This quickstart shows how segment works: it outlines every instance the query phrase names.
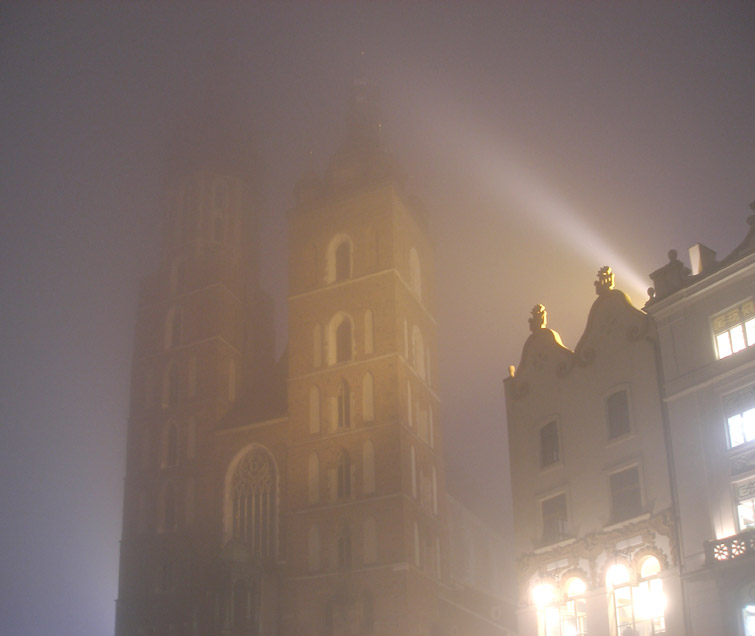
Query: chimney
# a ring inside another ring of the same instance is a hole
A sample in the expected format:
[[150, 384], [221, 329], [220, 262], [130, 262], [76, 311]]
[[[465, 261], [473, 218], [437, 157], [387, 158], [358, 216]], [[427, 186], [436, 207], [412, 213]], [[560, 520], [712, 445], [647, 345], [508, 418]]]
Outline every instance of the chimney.
[[703, 273], [708, 273], [712, 269], [716, 262], [716, 253], [705, 245], [698, 243], [689, 248], [689, 252], [692, 275], [697, 275]]

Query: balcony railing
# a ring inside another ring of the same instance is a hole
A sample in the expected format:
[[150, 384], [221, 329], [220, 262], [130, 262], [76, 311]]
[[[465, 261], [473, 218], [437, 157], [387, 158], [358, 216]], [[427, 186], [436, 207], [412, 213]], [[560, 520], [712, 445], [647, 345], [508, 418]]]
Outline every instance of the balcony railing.
[[715, 564], [755, 556], [755, 527], [741, 532], [735, 535], [718, 540], [710, 541], [705, 542], [706, 565]]

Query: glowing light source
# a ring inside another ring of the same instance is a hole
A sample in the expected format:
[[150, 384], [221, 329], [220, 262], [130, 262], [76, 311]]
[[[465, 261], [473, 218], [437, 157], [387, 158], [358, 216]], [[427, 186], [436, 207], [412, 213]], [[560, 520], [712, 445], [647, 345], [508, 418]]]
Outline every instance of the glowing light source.
[[532, 597], [533, 601], [537, 607], [542, 608], [551, 603], [555, 600], [555, 589], [554, 585], [547, 583], [541, 583], [532, 588]]
[[606, 582], [608, 587], [614, 588], [629, 582], [629, 571], [627, 567], [621, 564], [615, 564], [609, 568], [606, 578]]

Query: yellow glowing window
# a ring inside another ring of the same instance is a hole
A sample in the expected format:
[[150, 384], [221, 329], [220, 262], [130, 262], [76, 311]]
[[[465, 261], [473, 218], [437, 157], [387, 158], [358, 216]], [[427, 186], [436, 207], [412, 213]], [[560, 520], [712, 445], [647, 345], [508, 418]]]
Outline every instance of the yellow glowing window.
[[712, 321], [714, 336], [716, 341], [717, 353], [719, 359], [726, 357], [755, 344], [755, 303], [751, 300], [715, 316]]
[[755, 527], [755, 479], [749, 479], [748, 481], [742, 482], [735, 486], [737, 505], [737, 510], [738, 526], [740, 531]]

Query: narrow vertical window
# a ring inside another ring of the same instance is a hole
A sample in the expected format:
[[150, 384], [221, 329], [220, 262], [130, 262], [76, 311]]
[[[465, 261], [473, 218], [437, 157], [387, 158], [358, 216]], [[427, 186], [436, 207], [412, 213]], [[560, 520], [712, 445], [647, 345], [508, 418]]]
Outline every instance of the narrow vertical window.
[[316, 369], [322, 365], [322, 329], [320, 324], [316, 323], [313, 328], [313, 365]]
[[313, 452], [310, 454], [308, 464], [308, 504], [318, 504], [320, 497], [320, 471], [319, 458], [317, 454]]
[[230, 402], [235, 402], [237, 395], [237, 386], [238, 382], [237, 373], [237, 368], [235, 360], [230, 360], [229, 363], [228, 394], [228, 398]]
[[540, 462], [541, 468], [543, 468], [559, 462], [560, 458], [559, 447], [559, 440], [557, 424], [555, 421], [551, 421], [540, 429]]
[[642, 513], [642, 503], [638, 468], [635, 466], [630, 468], [610, 475], [611, 513], [612, 522], [615, 523], [638, 516]]
[[335, 249], [335, 282], [342, 281], [351, 278], [351, 248], [348, 240], [342, 240]]
[[562, 493], [553, 497], [541, 501], [542, 535], [542, 541], [544, 545], [552, 544], [567, 538], [567, 518], [566, 495]]
[[273, 556], [275, 551], [275, 532], [277, 516], [276, 505], [276, 488], [277, 480], [275, 467], [269, 454], [261, 448], [255, 448], [243, 456], [237, 465], [232, 476], [230, 497], [231, 505], [232, 534], [234, 538], [246, 544], [254, 556]]
[[348, 319], [344, 319], [338, 326], [336, 330], [336, 362], [339, 363], [349, 361], [353, 358], [352, 335], [351, 323]]
[[608, 434], [609, 440], [624, 436], [630, 432], [630, 424], [628, 395], [626, 390], [620, 390], [609, 396], [606, 402], [608, 425]]
[[194, 397], [196, 393], [197, 381], [197, 357], [194, 355], [192, 355], [189, 360], [187, 374], [187, 392], [189, 397]]
[[726, 425], [729, 447], [732, 448], [755, 441], [755, 387], [749, 387], [725, 397], [723, 401], [726, 420]]
[[423, 334], [416, 324], [412, 329], [412, 344], [413, 364], [416, 371], [419, 376], [424, 379], [426, 378], [425, 365], [425, 352]]
[[190, 416], [187, 421], [186, 434], [186, 456], [190, 459], [195, 456], [196, 448], [196, 421], [194, 417]]
[[351, 545], [351, 534], [348, 526], [344, 526], [338, 536], [337, 541], [338, 569], [349, 569], [351, 566], [351, 554], [352, 550]]
[[370, 422], [374, 421], [374, 380], [371, 373], [367, 372], [364, 376], [362, 383], [362, 418], [364, 422]]
[[372, 310], [367, 310], [364, 315], [364, 350], [365, 354], [373, 354], [374, 350], [373, 314]]
[[375, 490], [375, 449], [372, 440], [368, 440], [364, 443], [362, 451], [363, 489], [364, 494], [372, 494]]
[[320, 392], [318, 386], [312, 386], [309, 390], [309, 433], [314, 434], [319, 433], [320, 429], [320, 412], [321, 408], [320, 403]]
[[351, 496], [351, 462], [348, 454], [346, 451], [342, 451], [338, 459], [337, 474], [337, 494], [338, 498], [346, 498]]
[[348, 383], [344, 380], [339, 387], [337, 399], [338, 403], [338, 416], [337, 420], [338, 428], [341, 429], [349, 428], [351, 425], [351, 421], [350, 417], [351, 413], [351, 397]]

